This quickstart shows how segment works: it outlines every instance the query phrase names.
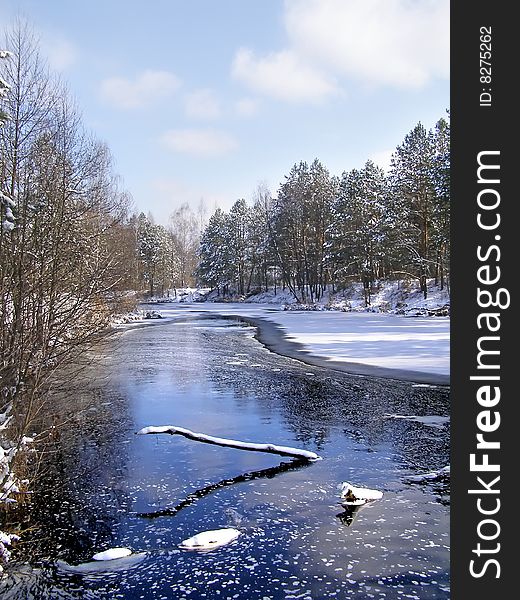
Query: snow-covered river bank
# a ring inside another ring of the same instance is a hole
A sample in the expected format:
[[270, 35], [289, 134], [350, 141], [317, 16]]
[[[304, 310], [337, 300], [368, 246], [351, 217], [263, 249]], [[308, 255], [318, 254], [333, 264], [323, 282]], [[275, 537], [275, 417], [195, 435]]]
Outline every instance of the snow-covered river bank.
[[258, 327], [260, 341], [276, 352], [312, 364], [352, 373], [393, 378], [422, 383], [449, 384], [450, 361], [450, 319], [446, 317], [415, 317], [381, 313], [329, 311], [285, 311], [279, 306], [242, 303], [198, 303], [194, 304], [159, 304], [159, 312], [165, 317], [174, 317], [184, 311], [197, 314], [217, 314], [244, 318]]
[[[353, 375], [303, 363], [270, 352], [254, 339], [255, 329], [236, 320], [211, 317], [203, 305], [168, 310], [168, 319], [154, 321], [153, 326], [130, 325], [98, 355], [81, 390], [72, 380], [58, 399], [74, 421], [57, 439], [53, 469], [47, 476], [47, 491], [33, 513], [35, 560], [32, 568], [21, 565], [0, 590], [4, 598], [231, 598], [242, 599], [401, 598], [436, 599], [449, 598], [449, 478], [443, 469], [449, 462], [449, 391], [445, 386]], [[210, 446], [171, 436], [135, 436], [136, 431], [149, 425], [175, 425], [221, 437], [299, 447], [320, 454], [322, 461], [300, 464], [276, 456]], [[184, 553], [177, 545], [198, 531], [234, 526], [242, 532], [238, 540], [207, 554]], [[340, 486], [343, 481], [383, 491], [383, 498], [353, 513], [340, 507]], [[135, 554], [126, 562], [89, 565], [93, 554], [113, 547], [129, 547]], [[250, 318], [265, 318], [265, 314], [249, 314]]]

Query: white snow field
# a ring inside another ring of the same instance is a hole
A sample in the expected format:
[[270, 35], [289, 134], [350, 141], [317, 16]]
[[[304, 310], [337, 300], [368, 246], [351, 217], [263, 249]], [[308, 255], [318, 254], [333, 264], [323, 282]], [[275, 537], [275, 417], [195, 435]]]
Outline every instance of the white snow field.
[[332, 368], [361, 375], [375, 375], [423, 383], [448, 385], [450, 368], [450, 317], [404, 316], [387, 313], [329, 311], [283, 310], [283, 307], [270, 304], [228, 303], [196, 303], [188, 305], [162, 306], [160, 312], [166, 317], [179, 315], [179, 311], [241, 317], [259, 328], [258, 339], [271, 350], [308, 363]]

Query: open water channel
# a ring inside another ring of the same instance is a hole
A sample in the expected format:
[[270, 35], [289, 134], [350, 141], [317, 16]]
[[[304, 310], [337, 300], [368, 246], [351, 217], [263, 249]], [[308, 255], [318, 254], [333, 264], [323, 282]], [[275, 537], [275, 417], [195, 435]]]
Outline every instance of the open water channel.
[[[47, 489], [33, 510], [35, 557], [31, 565], [18, 565], [0, 587], [1, 598], [169, 599], [310, 600], [337, 598], [436, 599], [449, 598], [449, 478], [424, 476], [449, 464], [449, 390], [445, 387], [351, 375], [308, 365], [268, 351], [254, 337], [256, 329], [237, 320], [197, 314], [182, 305], [170, 317], [147, 325], [130, 325], [114, 337], [93, 360], [80, 390], [73, 380], [58, 398], [71, 423], [60, 432], [51, 468], [43, 484]], [[317, 452], [324, 460], [304, 464], [279, 456], [212, 446], [169, 435], [134, 435], [140, 428], [151, 425], [176, 425], [215, 436], [298, 447]], [[242, 534], [229, 545], [206, 553], [181, 551], [177, 544], [199, 531], [235, 526]], [[384, 496], [353, 513], [341, 508], [339, 486], [343, 481], [383, 491]], [[117, 561], [91, 562], [94, 553], [113, 547], [129, 547], [134, 555]]]

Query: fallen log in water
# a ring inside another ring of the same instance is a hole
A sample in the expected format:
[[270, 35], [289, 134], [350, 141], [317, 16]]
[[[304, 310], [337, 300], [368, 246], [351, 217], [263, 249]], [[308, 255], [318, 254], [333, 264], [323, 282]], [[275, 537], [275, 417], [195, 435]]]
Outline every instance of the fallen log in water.
[[201, 433], [197, 433], [187, 429], [180, 427], [168, 425], [169, 426], [152, 426], [146, 427], [137, 432], [138, 435], [167, 433], [173, 435], [177, 434], [196, 441], [221, 446], [244, 450], [269, 453], [312, 461], [321, 460], [320, 456], [313, 452], [286, 446], [280, 446], [272, 444], [260, 444], [215, 437]]

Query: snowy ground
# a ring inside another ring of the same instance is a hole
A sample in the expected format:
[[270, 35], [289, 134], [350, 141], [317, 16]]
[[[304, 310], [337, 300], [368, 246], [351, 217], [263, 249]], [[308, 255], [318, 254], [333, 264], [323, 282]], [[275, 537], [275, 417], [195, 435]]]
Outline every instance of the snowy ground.
[[282, 293], [264, 292], [241, 302], [196, 302], [202, 295], [195, 289], [183, 290], [171, 305], [161, 302], [158, 312], [165, 317], [174, 316], [185, 310], [245, 318], [259, 327], [259, 339], [272, 350], [306, 362], [364, 375], [375, 375], [410, 380], [419, 383], [448, 384], [450, 368], [450, 317], [434, 316], [423, 316], [426, 311], [449, 305], [449, 297], [446, 290], [438, 290], [431, 281], [427, 300], [411, 283], [393, 282], [382, 286], [372, 295], [370, 308], [364, 305], [362, 290], [358, 285], [335, 295], [327, 294], [314, 307], [298, 307], [287, 291]]
[[327, 311], [285, 311], [281, 308], [268, 305], [237, 303], [205, 303], [170, 307], [163, 305], [160, 311], [165, 317], [176, 316], [180, 310], [201, 313], [207, 313], [245, 318], [261, 328], [259, 338], [272, 350], [307, 362], [365, 375], [371, 374], [410, 380], [418, 382], [447, 384], [449, 380], [449, 350], [450, 344], [449, 317], [410, 317], [378, 313]]

